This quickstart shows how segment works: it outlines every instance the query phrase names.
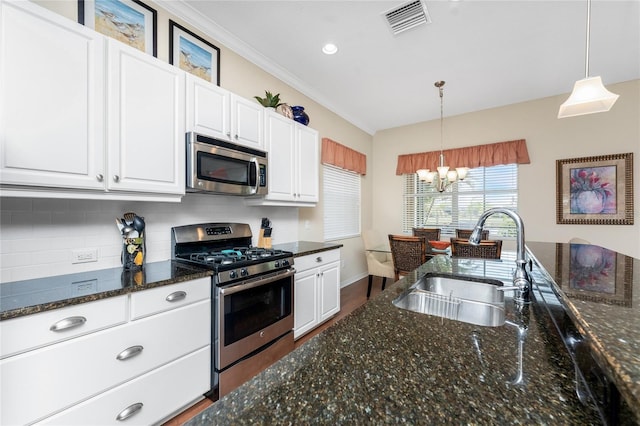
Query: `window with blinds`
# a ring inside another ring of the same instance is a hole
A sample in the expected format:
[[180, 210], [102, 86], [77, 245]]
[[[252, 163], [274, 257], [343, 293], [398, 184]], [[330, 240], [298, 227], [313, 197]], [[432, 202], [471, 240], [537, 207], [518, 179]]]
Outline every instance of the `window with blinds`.
[[324, 164], [323, 169], [324, 223], [324, 241], [353, 237], [358, 236], [360, 232], [361, 176], [357, 173]]
[[[485, 210], [496, 207], [505, 207], [517, 211], [518, 199], [517, 178], [517, 164], [510, 164], [471, 169], [464, 181], [454, 183], [444, 192], [440, 193], [431, 185], [419, 180], [415, 173], [404, 175], [403, 231], [410, 234], [413, 227], [438, 227], [442, 229], [442, 235], [455, 236], [455, 228], [472, 229]], [[514, 238], [516, 234], [515, 223], [506, 215], [492, 215], [484, 225], [490, 232], [490, 238]]]

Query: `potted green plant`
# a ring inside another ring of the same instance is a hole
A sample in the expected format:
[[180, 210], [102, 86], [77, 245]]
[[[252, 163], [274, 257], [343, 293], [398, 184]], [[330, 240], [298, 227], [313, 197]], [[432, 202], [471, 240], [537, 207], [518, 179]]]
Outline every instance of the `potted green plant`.
[[258, 96], [254, 96], [254, 97], [262, 106], [267, 107], [276, 108], [281, 104], [279, 94], [277, 94], [273, 95], [270, 91], [265, 91], [265, 97], [263, 98]]

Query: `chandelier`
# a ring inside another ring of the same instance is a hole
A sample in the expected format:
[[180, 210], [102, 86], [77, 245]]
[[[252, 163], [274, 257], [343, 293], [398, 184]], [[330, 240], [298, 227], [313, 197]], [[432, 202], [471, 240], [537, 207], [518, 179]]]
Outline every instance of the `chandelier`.
[[449, 170], [450, 166], [445, 166], [444, 162], [443, 145], [443, 87], [446, 81], [437, 81], [434, 86], [439, 89], [440, 105], [440, 145], [439, 166], [437, 167], [437, 171], [431, 171], [428, 169], [420, 169], [416, 171], [417, 175], [420, 180], [432, 185], [436, 188], [438, 192], [444, 192], [446, 188], [458, 180], [462, 181], [467, 175], [469, 168], [465, 167], [458, 167], [454, 170]]
[[576, 81], [572, 92], [568, 99], [560, 106], [558, 118], [563, 118], [589, 114], [609, 111], [619, 96], [607, 90], [604, 86], [600, 76], [593, 77], [589, 77], [589, 56], [591, 0], [587, 0], [587, 7], [586, 49], [585, 60], [585, 78], [581, 80]]

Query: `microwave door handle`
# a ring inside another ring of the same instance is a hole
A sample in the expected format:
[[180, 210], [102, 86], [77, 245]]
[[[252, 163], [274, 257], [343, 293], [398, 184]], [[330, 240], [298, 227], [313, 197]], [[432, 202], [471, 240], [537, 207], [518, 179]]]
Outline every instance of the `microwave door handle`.
[[253, 165], [255, 169], [255, 178], [256, 176], [255, 182], [255, 186], [252, 191], [251, 194], [257, 194], [259, 189], [260, 182], [259, 171], [259, 164], [258, 160], [255, 157], [250, 160]]

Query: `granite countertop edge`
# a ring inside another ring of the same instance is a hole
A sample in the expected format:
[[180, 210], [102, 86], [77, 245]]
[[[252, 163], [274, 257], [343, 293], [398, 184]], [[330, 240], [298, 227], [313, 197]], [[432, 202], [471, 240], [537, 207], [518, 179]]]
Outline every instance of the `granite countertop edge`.
[[[90, 294], [31, 305], [13, 309], [3, 310], [0, 314], [0, 321], [12, 319], [71, 306], [78, 305], [95, 301], [169, 285], [211, 276], [212, 271], [189, 264], [173, 260], [162, 261], [150, 263], [145, 267], [170, 267], [172, 271], [179, 269], [185, 271], [178, 274], [164, 277], [160, 279], [154, 279], [150, 281], [141, 280], [140, 284], [128, 285], [123, 284], [122, 288], [117, 288], [105, 291], [100, 291]], [[122, 268], [109, 268], [108, 271], [122, 271]], [[37, 280], [55, 279], [59, 277], [38, 278]], [[66, 275], [72, 278], [75, 274]], [[132, 270], [131, 275], [137, 272]], [[24, 280], [27, 282], [36, 280]]]
[[273, 248], [292, 252], [295, 258], [336, 249], [343, 247], [343, 244], [338, 243], [326, 242], [298, 241], [294, 242], [284, 243], [273, 245]]

